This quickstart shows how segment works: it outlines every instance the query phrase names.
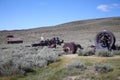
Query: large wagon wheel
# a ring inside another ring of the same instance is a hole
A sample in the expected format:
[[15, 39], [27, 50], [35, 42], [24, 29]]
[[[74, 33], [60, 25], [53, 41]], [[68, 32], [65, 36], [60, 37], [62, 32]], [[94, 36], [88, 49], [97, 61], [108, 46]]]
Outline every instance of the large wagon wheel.
[[109, 50], [110, 50], [114, 47], [115, 41], [115, 37], [113, 33], [107, 30], [104, 30], [100, 32], [96, 35], [95, 40], [96, 48], [99, 48], [97, 49], [102, 48], [104, 48], [102, 49], [107, 48]]
[[76, 47], [75, 43], [64, 43], [63, 48], [64, 51], [67, 52], [72, 53], [76, 53], [77, 49], [77, 45]]

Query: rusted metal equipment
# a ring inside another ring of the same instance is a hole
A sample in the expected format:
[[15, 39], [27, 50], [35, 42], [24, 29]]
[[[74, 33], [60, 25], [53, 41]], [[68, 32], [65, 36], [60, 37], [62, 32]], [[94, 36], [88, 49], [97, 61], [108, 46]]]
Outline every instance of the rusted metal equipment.
[[51, 39], [43, 40], [38, 43], [31, 44], [32, 47], [43, 46], [48, 46], [50, 48], [56, 48], [57, 45], [61, 45], [64, 41], [65, 40], [62, 40], [58, 37], [54, 37]]
[[74, 42], [70, 42], [68, 43], [64, 43], [63, 48], [64, 53], [65, 52], [76, 53], [76, 52], [78, 48], [83, 49], [80, 44], [75, 44]]
[[23, 40], [19, 38], [14, 38], [14, 36], [12, 35], [8, 35], [7, 38], [7, 43], [10, 44], [19, 43], [23, 43]]
[[95, 36], [95, 48], [98, 49], [102, 49], [109, 50], [109, 51], [115, 48], [115, 41], [116, 41], [115, 37], [113, 33], [107, 30], [104, 30], [100, 32]]

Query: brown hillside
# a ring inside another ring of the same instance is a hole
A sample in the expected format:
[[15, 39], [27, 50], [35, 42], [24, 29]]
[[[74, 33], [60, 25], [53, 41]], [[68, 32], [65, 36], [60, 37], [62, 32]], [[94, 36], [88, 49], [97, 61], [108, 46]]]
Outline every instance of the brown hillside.
[[25, 30], [21, 30], [5, 31], [0, 31], [0, 44], [5, 43], [6, 43], [6, 36], [10, 34], [15, 36], [16, 37], [22, 38], [24, 41], [24, 43], [32, 43], [39, 42], [40, 40], [40, 36], [42, 35], [46, 38], [44, 39], [50, 38], [54, 36], [56, 36], [60, 37], [60, 38], [65, 40], [66, 42], [69, 41], [73, 41], [79, 43], [83, 43], [87, 44], [89, 42], [93, 43], [94, 42], [94, 38], [97, 32], [102, 31], [100, 30], [106, 29], [112, 31], [115, 35], [118, 40], [119, 43], [120, 39], [120, 17], [110, 17], [112, 18], [107, 18], [95, 19], [87, 20], [75, 21], [67, 23], [61, 24], [55, 26], [47, 27], [38, 28]]

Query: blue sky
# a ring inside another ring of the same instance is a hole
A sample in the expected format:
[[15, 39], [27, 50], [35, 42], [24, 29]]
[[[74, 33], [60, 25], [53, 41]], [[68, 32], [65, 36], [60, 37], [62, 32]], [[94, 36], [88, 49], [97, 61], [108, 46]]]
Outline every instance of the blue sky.
[[120, 0], [0, 0], [0, 30], [8, 30], [21, 29], [25, 29], [41, 27], [52, 26], [57, 25], [63, 23], [80, 20], [92, 19], [97, 18], [111, 17], [120, 16]]

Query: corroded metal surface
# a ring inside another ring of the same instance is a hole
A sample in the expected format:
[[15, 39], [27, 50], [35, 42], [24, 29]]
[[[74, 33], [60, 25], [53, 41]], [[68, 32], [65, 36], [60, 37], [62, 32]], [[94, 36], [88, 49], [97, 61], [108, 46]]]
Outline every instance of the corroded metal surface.
[[63, 49], [65, 52], [76, 53], [77, 48], [75, 44], [76, 43], [71, 42], [69, 43], [64, 43], [63, 48]]
[[78, 49], [83, 49], [81, 45], [79, 44], [75, 44], [74, 42], [70, 42], [68, 43], [64, 43], [63, 47], [63, 51], [66, 52], [72, 53], [76, 53], [77, 49], [80, 48]]
[[104, 30], [100, 32], [95, 36], [95, 43], [96, 49], [103, 49], [110, 50], [114, 48], [115, 46], [115, 37], [113, 33], [107, 30]]

